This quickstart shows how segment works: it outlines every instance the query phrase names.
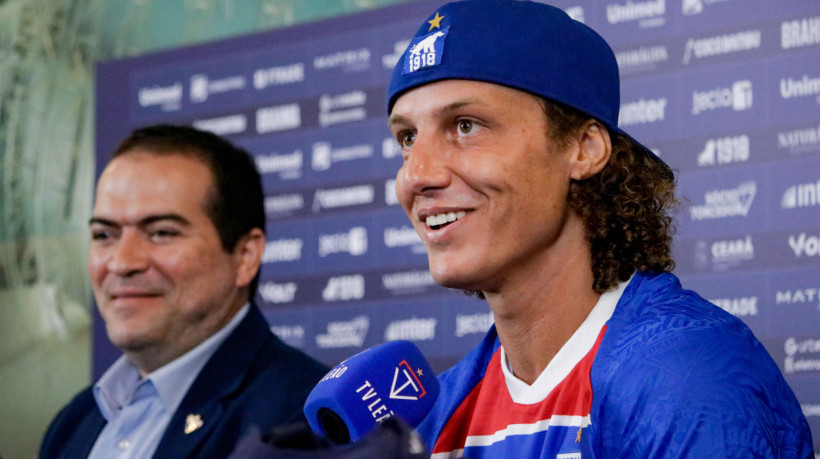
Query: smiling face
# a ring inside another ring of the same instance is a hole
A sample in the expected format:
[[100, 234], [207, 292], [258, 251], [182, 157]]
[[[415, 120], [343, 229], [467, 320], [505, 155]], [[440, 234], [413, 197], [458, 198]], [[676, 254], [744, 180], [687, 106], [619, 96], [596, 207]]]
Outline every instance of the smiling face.
[[584, 241], [582, 226], [566, 224], [578, 216], [567, 207], [567, 195], [571, 179], [578, 174], [578, 164], [572, 160], [571, 148], [560, 149], [549, 140], [547, 123], [542, 106], [534, 96], [511, 88], [477, 81], [445, 80], [415, 88], [402, 95], [394, 105], [389, 122], [391, 130], [402, 147], [404, 163], [397, 175], [396, 188], [398, 198], [427, 249], [431, 274], [438, 283], [450, 287], [490, 292], [535, 278], [577, 254], [575, 250]]
[[245, 267], [241, 241], [233, 252], [223, 250], [216, 229], [205, 211], [208, 193], [212, 190], [212, 174], [204, 164], [191, 156], [177, 154], [160, 156], [137, 150], [118, 157], [111, 162], [100, 177], [90, 228], [92, 241], [89, 256], [89, 272], [95, 296], [110, 339], [144, 372], [150, 372], [193, 348], [227, 323], [247, 300], [247, 286], [256, 270]]

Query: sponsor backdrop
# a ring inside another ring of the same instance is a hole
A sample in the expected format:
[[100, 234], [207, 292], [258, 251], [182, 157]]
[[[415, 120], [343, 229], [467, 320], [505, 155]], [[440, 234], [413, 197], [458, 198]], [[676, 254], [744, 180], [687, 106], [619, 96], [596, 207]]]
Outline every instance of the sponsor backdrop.
[[[386, 127], [385, 88], [392, 68], [418, 26], [441, 2], [424, 0], [326, 21], [128, 59], [99, 64], [97, 78], [97, 166], [100, 171], [113, 148], [132, 128], [157, 122], [186, 123], [222, 134], [253, 153], [263, 177], [268, 236], [258, 299], [276, 334], [331, 365], [365, 348], [387, 340], [414, 340], [439, 372], [455, 361], [476, 343], [493, 320], [484, 302], [436, 286], [428, 273], [425, 252], [394, 196], [394, 177], [402, 158]], [[623, 77], [621, 125], [675, 168], [686, 205], [677, 215], [676, 270], [683, 283], [749, 324], [771, 353], [800, 399], [820, 447], [820, 3], [816, 0], [558, 0], [553, 3], [601, 33], [615, 49]], [[108, 343], [98, 317], [95, 326], [95, 375], [99, 375], [118, 353]]]

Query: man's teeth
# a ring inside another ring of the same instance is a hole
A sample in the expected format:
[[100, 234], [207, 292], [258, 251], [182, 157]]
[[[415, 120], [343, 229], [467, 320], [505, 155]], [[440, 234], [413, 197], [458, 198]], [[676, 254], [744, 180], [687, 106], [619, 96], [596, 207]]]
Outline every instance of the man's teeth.
[[444, 213], [436, 215], [428, 216], [426, 219], [426, 223], [428, 227], [439, 226], [444, 224], [453, 222], [465, 216], [467, 212], [463, 211], [453, 212]]

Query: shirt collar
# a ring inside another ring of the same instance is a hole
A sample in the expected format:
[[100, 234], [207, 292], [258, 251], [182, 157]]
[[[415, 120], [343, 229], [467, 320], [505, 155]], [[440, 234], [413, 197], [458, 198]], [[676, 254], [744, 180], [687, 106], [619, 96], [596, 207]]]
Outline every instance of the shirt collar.
[[186, 353], [149, 374], [141, 379], [137, 368], [123, 355], [107, 370], [94, 386], [93, 393], [98, 406], [107, 421], [113, 412], [130, 402], [136, 388], [147, 379], [153, 384], [161, 401], [168, 412], [175, 412], [197, 375], [220, 346], [247, 314], [250, 307], [247, 302], [234, 316], [229, 323], [207, 339]]

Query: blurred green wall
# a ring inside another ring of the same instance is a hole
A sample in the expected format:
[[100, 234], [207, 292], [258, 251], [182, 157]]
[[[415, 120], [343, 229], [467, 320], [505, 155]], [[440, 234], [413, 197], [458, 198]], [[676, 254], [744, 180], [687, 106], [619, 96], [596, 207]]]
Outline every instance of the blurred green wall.
[[134, 55], [177, 46], [204, 42], [367, 10], [410, 0], [0, 0], [0, 458], [9, 459], [36, 457], [42, 434], [55, 413], [80, 389], [90, 383], [90, 287], [86, 276], [87, 222], [91, 210], [94, 173], [94, 65], [97, 61]]

